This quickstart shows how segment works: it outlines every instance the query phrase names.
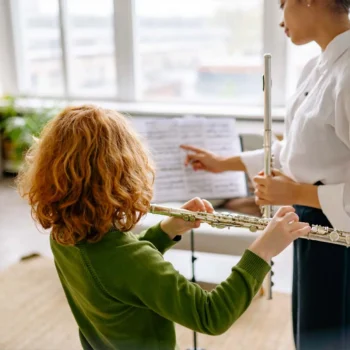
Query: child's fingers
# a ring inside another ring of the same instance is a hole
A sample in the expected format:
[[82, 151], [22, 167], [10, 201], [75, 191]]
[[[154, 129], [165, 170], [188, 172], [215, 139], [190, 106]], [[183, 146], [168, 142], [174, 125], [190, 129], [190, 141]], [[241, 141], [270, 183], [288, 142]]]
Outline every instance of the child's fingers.
[[204, 199], [202, 200], [206, 209], [206, 212], [213, 213], [214, 211], [214, 209], [211, 203], [208, 201]]
[[295, 212], [295, 209], [293, 207], [289, 206], [284, 206], [280, 208], [279, 208], [275, 215], [277, 217], [282, 217], [286, 215], [286, 214], [291, 212]]
[[181, 207], [184, 209], [186, 209], [192, 211], [201, 211], [205, 212], [206, 210], [206, 208], [203, 202], [199, 197], [196, 197], [187, 202]]
[[307, 224], [306, 226], [300, 229], [293, 232], [292, 233], [293, 237], [296, 239], [300, 237], [308, 235], [308, 234], [311, 230], [311, 227]]
[[200, 220], [196, 220], [194, 223], [194, 228], [199, 228], [201, 224], [201, 221]]
[[308, 223], [294, 222], [289, 225], [290, 232], [298, 231], [298, 230], [306, 227], [310, 225], [306, 224]]
[[300, 221], [299, 220], [299, 216], [296, 213], [291, 211], [292, 212], [287, 212], [284, 216], [282, 220], [287, 223], [296, 222]]
[[196, 209], [193, 210], [198, 211], [200, 211], [205, 212], [206, 210], [205, 204], [204, 203], [202, 199], [198, 197], [196, 197], [195, 199], [194, 197], [194, 202]]

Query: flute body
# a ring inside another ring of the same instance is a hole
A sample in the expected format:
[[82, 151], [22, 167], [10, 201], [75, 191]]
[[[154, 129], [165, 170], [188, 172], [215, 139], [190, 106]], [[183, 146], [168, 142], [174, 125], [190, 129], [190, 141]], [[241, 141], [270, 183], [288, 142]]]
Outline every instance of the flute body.
[[[199, 220], [210, 225], [211, 226], [217, 228], [228, 228], [233, 227], [246, 228], [253, 232], [261, 231], [264, 230], [272, 219], [266, 218], [261, 218], [233, 213], [217, 213], [197, 212], [193, 212], [185, 209], [181, 209], [166, 207], [154, 204], [150, 206], [149, 213], [180, 218], [186, 221], [194, 222], [194, 221]], [[334, 244], [350, 247], [350, 232], [342, 231], [327, 227], [316, 225], [312, 225], [311, 230], [307, 236], [300, 237], [300, 238]]]
[[[264, 54], [264, 76], [263, 80], [264, 100], [264, 145], [263, 143], [264, 151], [264, 172], [265, 176], [270, 176], [272, 171], [273, 166], [272, 143], [272, 123], [271, 90], [271, 54]], [[262, 208], [263, 217], [268, 218], [272, 217], [272, 205], [267, 205]]]
[[[264, 54], [264, 75], [263, 80], [264, 102], [264, 168], [264, 172], [265, 176], [270, 176], [272, 171], [273, 166], [272, 145], [272, 108], [271, 93], [272, 85], [271, 62], [271, 54]], [[271, 269], [267, 276], [267, 297], [270, 301], [272, 298], [272, 285], [273, 287], [272, 277], [273, 273]], [[272, 217], [272, 205], [267, 205], [262, 208], [262, 213], [264, 218], [268, 219]], [[273, 262], [271, 261], [268, 263], [273, 267]]]

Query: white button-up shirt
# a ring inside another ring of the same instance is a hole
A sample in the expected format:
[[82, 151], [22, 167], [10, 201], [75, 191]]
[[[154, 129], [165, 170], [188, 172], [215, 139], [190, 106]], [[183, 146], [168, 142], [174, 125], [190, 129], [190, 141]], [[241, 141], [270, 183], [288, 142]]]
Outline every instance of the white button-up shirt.
[[[287, 105], [287, 112], [285, 122], [285, 136], [282, 142], [274, 142], [272, 149], [275, 159], [275, 167], [280, 169], [288, 176], [300, 183], [314, 184], [320, 180], [325, 186], [318, 186], [318, 195], [322, 210], [334, 227], [340, 230], [350, 231], [350, 30], [337, 36], [320, 56], [311, 60], [305, 67], [301, 75], [296, 92]], [[242, 153], [242, 159], [251, 178], [263, 169], [263, 149]]]

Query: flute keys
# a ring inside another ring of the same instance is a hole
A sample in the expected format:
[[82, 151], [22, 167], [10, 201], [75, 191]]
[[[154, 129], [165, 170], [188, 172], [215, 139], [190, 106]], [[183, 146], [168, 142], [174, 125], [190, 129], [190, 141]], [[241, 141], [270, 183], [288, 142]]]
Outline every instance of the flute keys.
[[219, 222], [220, 221], [215, 222], [212, 222], [208, 224], [214, 228], [221, 229], [223, 229], [227, 227], [227, 225]]
[[196, 219], [192, 216], [190, 215], [185, 215], [181, 218], [185, 221], [191, 222], [195, 222]]
[[227, 228], [226, 227], [226, 225], [224, 224], [216, 224], [216, 228], [221, 229]]
[[254, 233], [258, 231], [258, 230], [257, 226], [251, 225], [249, 228], [250, 231]]
[[331, 235], [329, 236], [331, 241], [333, 242], [337, 242], [338, 241], [340, 237], [337, 231], [333, 231], [329, 234]]
[[350, 247], [350, 236], [348, 233], [345, 237], [347, 245], [349, 245]]

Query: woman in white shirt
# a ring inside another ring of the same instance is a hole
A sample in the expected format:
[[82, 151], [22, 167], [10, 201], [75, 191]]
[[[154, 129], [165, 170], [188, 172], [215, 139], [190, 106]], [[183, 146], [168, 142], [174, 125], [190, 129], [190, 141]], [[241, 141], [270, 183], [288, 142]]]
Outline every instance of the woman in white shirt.
[[[285, 141], [274, 143], [273, 148], [276, 169], [270, 178], [260, 172], [263, 168], [263, 150], [242, 153], [238, 156], [223, 158], [194, 146], [182, 145], [183, 149], [192, 151], [187, 157], [186, 163], [191, 165], [195, 170], [204, 170], [216, 173], [229, 170], [246, 171], [255, 183], [256, 202], [260, 205], [294, 205], [300, 220], [313, 224], [333, 227], [340, 230], [350, 231], [350, 23], [349, 18], [350, 0], [281, 0], [281, 7], [285, 16], [281, 25], [292, 42], [299, 45], [314, 41], [323, 49], [320, 57], [311, 60], [303, 70], [296, 92], [287, 105]], [[295, 342], [297, 349], [308, 350], [319, 349], [350, 349], [350, 250], [344, 247], [325, 243], [298, 239], [294, 246], [293, 295], [293, 325]]]

